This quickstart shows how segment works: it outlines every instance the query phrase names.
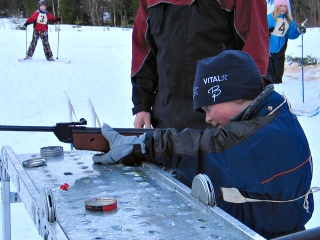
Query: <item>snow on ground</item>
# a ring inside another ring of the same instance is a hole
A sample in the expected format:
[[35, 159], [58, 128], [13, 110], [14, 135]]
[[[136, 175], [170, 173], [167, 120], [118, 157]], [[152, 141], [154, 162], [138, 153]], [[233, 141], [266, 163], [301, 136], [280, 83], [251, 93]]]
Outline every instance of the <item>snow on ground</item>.
[[[59, 34], [55, 29], [54, 25], [50, 25], [49, 40], [55, 59], [58, 55], [57, 62], [49, 62], [45, 60], [40, 40], [32, 61], [18, 62], [17, 59], [25, 57], [26, 47], [31, 39], [32, 31], [31, 25], [26, 31], [14, 30], [14, 25], [9, 23], [8, 19], [0, 19], [0, 45], [2, 46], [0, 64], [0, 107], [1, 125], [53, 126], [58, 122], [70, 121], [67, 95], [69, 96], [73, 105], [77, 120], [84, 116], [88, 121], [88, 126], [94, 126], [91, 110], [88, 103], [90, 99], [101, 122], [106, 122], [113, 127], [133, 127], [130, 74], [131, 58], [131, 29], [124, 30], [119, 28], [87, 27], [81, 27], [81, 32], [69, 25], [62, 25]], [[313, 109], [320, 105], [320, 65], [304, 67], [304, 81], [302, 82], [302, 68], [296, 64], [286, 64], [285, 74], [283, 83], [275, 86], [276, 90], [285, 93], [295, 109]], [[65, 150], [70, 150], [70, 145], [59, 142], [52, 133], [0, 132], [0, 147], [9, 145], [16, 154], [29, 153], [38, 153], [41, 147], [54, 145], [63, 146]], [[320, 128], [319, 115], [315, 117], [298, 117], [307, 135], [313, 155], [314, 165], [314, 171], [313, 186], [320, 186], [320, 151], [318, 143]], [[11, 204], [12, 214], [12, 239], [40, 239], [22, 203]], [[320, 28], [308, 29], [304, 37], [304, 54], [320, 59]], [[307, 224], [307, 228], [319, 227], [320, 217], [320, 192], [314, 195], [316, 202], [315, 210], [312, 220]], [[293, 57], [301, 57], [301, 47], [302, 41], [301, 37], [296, 40], [290, 40], [288, 48], [286, 53]], [[304, 89], [304, 103], [303, 100], [303, 87]], [[70, 64], [64, 63], [71, 60]]]

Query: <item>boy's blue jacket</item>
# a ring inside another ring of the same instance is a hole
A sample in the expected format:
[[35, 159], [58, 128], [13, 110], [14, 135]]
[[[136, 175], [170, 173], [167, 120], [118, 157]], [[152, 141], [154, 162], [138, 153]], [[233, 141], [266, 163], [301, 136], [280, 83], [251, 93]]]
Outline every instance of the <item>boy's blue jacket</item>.
[[[272, 34], [277, 31], [276, 26], [276, 22], [271, 13], [267, 16], [268, 22], [268, 28], [273, 30], [270, 35], [270, 50], [269, 48], [270, 53], [278, 53], [284, 45], [286, 41], [286, 39], [294, 39], [298, 38], [301, 34], [297, 31], [297, 27], [295, 21], [292, 20], [287, 27], [284, 25], [278, 25], [281, 30], [280, 29], [281, 35], [277, 34]], [[279, 14], [277, 21], [281, 21], [285, 19], [285, 15], [283, 14]]]
[[[267, 239], [302, 230], [312, 215], [314, 206], [312, 193], [308, 195], [312, 177], [312, 158], [307, 139], [302, 128], [295, 115], [291, 110], [285, 98], [273, 90], [273, 85], [269, 85], [254, 101], [245, 111], [222, 128], [208, 128], [204, 130], [193, 129], [189, 128], [179, 132], [174, 129], [160, 130], [146, 135], [146, 144], [150, 159], [148, 161], [176, 170], [191, 183], [197, 173], [203, 173], [209, 176], [215, 188], [238, 188], [245, 198], [279, 201], [286, 201], [295, 199], [307, 194], [307, 202], [303, 197], [296, 201], [281, 203], [270, 202], [242, 203], [230, 203], [218, 198], [218, 206]], [[306, 210], [304, 204], [309, 204]]]
[[262, 75], [266, 76], [269, 59], [269, 35], [266, 16], [267, 6], [265, 0], [211, 0], [207, 1], [201, 0], [140, 0], [140, 4], [134, 24], [132, 36], [132, 66], [131, 71], [133, 115], [143, 111], [151, 113], [151, 122], [153, 127], [162, 128], [172, 127], [181, 130], [187, 127], [200, 128], [204, 129], [209, 126], [203, 120], [203, 114], [193, 111], [193, 84], [198, 60], [218, 55], [225, 49], [240, 50], [249, 54], [255, 61]]

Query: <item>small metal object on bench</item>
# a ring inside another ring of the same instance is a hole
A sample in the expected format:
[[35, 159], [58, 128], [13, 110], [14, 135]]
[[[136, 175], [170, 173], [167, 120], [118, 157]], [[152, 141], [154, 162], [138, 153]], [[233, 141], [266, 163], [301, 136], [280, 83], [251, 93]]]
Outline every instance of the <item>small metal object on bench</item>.
[[45, 187], [43, 190], [42, 195], [42, 197], [44, 205], [44, 216], [48, 222], [52, 222], [56, 221], [56, 207], [52, 191], [49, 187]]
[[59, 146], [50, 146], [46, 147], [43, 147], [40, 149], [40, 153], [41, 157], [54, 157], [58, 156], [63, 155], [63, 147]]
[[111, 198], [103, 197], [101, 198], [96, 198], [88, 200], [85, 203], [85, 207], [87, 210], [96, 211], [109, 211], [114, 209], [117, 208], [117, 201], [115, 198]]
[[215, 195], [213, 186], [211, 181], [207, 175], [203, 174], [199, 174], [194, 177], [192, 184], [191, 194], [201, 202], [208, 206], [214, 206], [215, 204]]
[[29, 168], [33, 167], [37, 167], [45, 165], [47, 162], [46, 158], [32, 158], [34, 159], [29, 159], [22, 162], [23, 167]]

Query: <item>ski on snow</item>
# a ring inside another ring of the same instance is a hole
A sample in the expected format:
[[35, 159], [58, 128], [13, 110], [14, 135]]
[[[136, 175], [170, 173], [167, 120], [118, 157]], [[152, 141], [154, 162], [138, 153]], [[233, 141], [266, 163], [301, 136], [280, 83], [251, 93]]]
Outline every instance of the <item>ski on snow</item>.
[[320, 106], [315, 109], [313, 110], [304, 110], [294, 109], [295, 112], [306, 113], [312, 113], [316, 112], [320, 110]]
[[27, 60], [31, 60], [31, 58], [24, 58], [22, 59], [18, 59], [19, 62], [22, 62]]
[[[67, 64], [71, 63], [71, 60], [66, 61], [54, 60], [49, 62], [59, 62]], [[28, 60], [32, 60], [32, 58], [24, 58], [22, 59], [18, 59], [19, 62], [23, 62]]]
[[300, 112], [294, 114], [297, 116], [301, 116], [312, 117], [317, 116], [320, 112], [320, 111], [315, 111], [317, 112], [309, 113], [298, 113]]
[[71, 60], [67, 61], [55, 61], [57, 62], [61, 62], [67, 64], [71, 63]]
[[312, 117], [317, 116], [320, 112], [320, 107], [315, 108], [317, 109], [311, 110], [302, 110], [294, 109], [295, 114], [298, 116], [305, 116]]

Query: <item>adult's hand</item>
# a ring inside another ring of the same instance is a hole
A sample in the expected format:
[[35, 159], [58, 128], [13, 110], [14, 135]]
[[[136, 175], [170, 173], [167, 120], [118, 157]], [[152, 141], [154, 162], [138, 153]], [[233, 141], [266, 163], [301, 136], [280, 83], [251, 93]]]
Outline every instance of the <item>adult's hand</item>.
[[152, 128], [151, 123], [151, 114], [150, 112], [146, 112], [142, 111], [144, 112], [138, 112], [136, 115], [134, 122], [134, 127], [137, 128], [147, 128], [151, 129]]

